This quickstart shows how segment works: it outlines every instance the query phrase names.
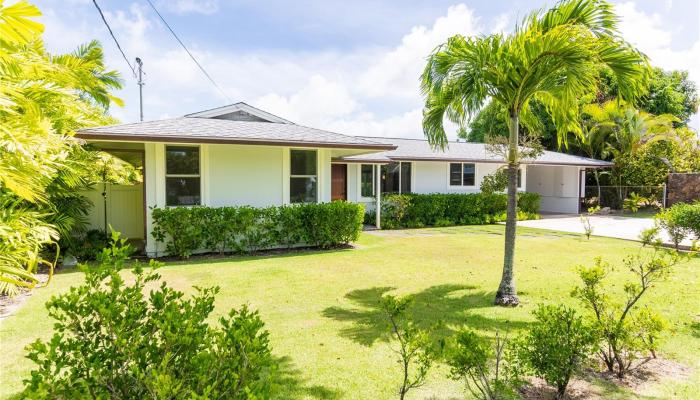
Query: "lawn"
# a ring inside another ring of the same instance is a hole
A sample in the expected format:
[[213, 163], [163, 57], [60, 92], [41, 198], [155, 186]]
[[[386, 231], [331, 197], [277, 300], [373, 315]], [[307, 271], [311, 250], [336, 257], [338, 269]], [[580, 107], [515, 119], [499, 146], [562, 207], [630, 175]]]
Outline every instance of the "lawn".
[[[529, 323], [531, 310], [539, 302], [577, 304], [568, 296], [572, 286], [578, 283], [574, 268], [580, 264], [591, 264], [596, 255], [618, 264], [625, 255], [638, 251], [638, 243], [595, 237], [588, 241], [578, 235], [526, 229], [519, 229], [516, 270], [522, 306], [514, 309], [495, 308], [491, 305], [501, 272], [503, 229], [501, 225], [363, 233], [354, 250], [308, 251], [279, 255], [171, 262], [160, 271], [168, 283], [184, 291], [190, 291], [192, 286], [220, 285], [221, 289], [216, 305], [217, 316], [246, 302], [260, 311], [270, 332], [275, 355], [281, 359], [285, 391], [279, 398], [342, 399], [393, 399], [399, 380], [399, 371], [377, 304], [381, 295], [388, 293], [414, 298], [414, 317], [422, 326], [444, 321], [443, 335], [467, 326], [490, 336], [497, 330], [513, 335]], [[671, 277], [652, 290], [646, 303], [655, 305], [670, 322], [671, 331], [665, 338], [660, 354], [692, 367], [690, 378], [684, 381], [672, 379], [644, 384], [644, 398], [695, 398], [700, 392], [700, 259], [675, 267]], [[38, 337], [49, 337], [52, 328], [43, 305], [49, 297], [81, 281], [81, 272], [63, 271], [57, 275], [49, 287], [38, 290], [17, 313], [0, 323], [0, 342], [2, 346], [0, 398], [8, 398], [19, 391], [32, 366], [24, 357], [23, 347]], [[409, 398], [463, 398], [462, 386], [446, 378], [446, 367], [440, 366], [431, 372], [427, 385], [409, 394]], [[630, 392], [602, 385], [606, 398], [631, 398]], [[612, 276], [621, 291], [623, 270], [618, 269]]]

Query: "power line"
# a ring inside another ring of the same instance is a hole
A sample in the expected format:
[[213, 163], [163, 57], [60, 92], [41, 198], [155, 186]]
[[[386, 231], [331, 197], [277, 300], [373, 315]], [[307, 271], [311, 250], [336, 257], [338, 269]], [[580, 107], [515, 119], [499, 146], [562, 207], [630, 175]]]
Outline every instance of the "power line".
[[220, 93], [228, 102], [233, 102], [226, 94], [223, 90], [213, 79], [207, 72], [204, 68], [196, 59], [181, 40], [159, 12], [154, 5], [151, 0], [146, 0], [147, 2], [155, 12], [173, 36], [187, 53], [192, 60]]
[[103, 13], [96, 0], [93, 0], [93, 4], [94, 4], [102, 19], [109, 32], [122, 56], [132, 72], [133, 76], [136, 77], [136, 73], [132, 64], [128, 61], [128, 57], [126, 56], [113, 32], [106, 19]]

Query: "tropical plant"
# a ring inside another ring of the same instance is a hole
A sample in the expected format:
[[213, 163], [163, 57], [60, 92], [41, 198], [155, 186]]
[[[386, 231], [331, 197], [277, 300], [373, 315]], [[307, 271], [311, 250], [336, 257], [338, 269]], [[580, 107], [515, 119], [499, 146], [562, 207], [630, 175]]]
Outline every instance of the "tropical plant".
[[593, 326], [585, 323], [583, 319], [574, 309], [563, 306], [539, 305], [533, 313], [536, 320], [527, 332], [515, 342], [516, 354], [523, 365], [537, 376], [542, 378], [549, 384], [555, 386], [557, 390], [556, 399], [562, 399], [566, 397], [566, 389], [573, 375], [580, 369], [591, 353], [594, 346], [598, 340], [596, 330]]
[[426, 97], [423, 119], [424, 132], [433, 147], [444, 148], [448, 143], [443, 124], [445, 117], [462, 126], [467, 118], [477, 113], [489, 99], [500, 103], [508, 114], [508, 196], [503, 275], [494, 302], [499, 305], [515, 305], [519, 303], [515, 286], [513, 265], [514, 261], [516, 212], [517, 171], [521, 158], [519, 127], [522, 121], [523, 125], [537, 127], [531, 107], [535, 101], [542, 103], [555, 122], [560, 142], [566, 143], [566, 133], [581, 131], [578, 122], [578, 98], [591, 92], [595, 87], [600, 66], [608, 67], [618, 84], [620, 97], [624, 99], [633, 99], [643, 93], [649, 70], [646, 58], [618, 36], [617, 19], [608, 2], [593, 0], [563, 0], [548, 10], [533, 13], [519, 24], [510, 35], [494, 34], [487, 36], [466, 38], [458, 34], [450, 38], [430, 55], [422, 77], [422, 89]]
[[428, 372], [433, 364], [436, 353], [429, 336], [428, 331], [418, 328], [406, 313], [411, 303], [408, 298], [400, 299], [390, 295], [381, 298], [381, 308], [387, 320], [389, 329], [393, 338], [398, 344], [398, 348], [395, 350], [399, 357], [398, 361], [401, 366], [402, 377], [398, 392], [400, 400], [403, 400], [410, 390], [423, 386], [426, 380]]
[[[653, 241], [653, 250], [647, 255], [640, 253], [626, 257], [623, 262], [625, 267], [633, 276], [633, 280], [623, 284], [623, 294], [615, 295], [605, 287], [605, 280], [612, 267], [598, 257], [592, 267], [579, 267], [578, 273], [583, 284], [572, 291], [572, 296], [581, 301], [588, 311], [593, 324], [599, 332], [601, 340], [597, 353], [608, 371], [621, 378], [634, 366], [634, 362], [643, 356], [644, 351], [654, 354], [664, 324], [658, 323], [659, 317], [648, 308], [642, 313], [638, 312], [638, 303], [653, 286], [667, 277], [675, 265], [692, 256], [663, 248], [659, 241]], [[643, 318], [648, 320], [653, 317], [656, 322], [650, 323], [642, 321]]]
[[506, 356], [506, 346], [508, 342], [497, 333], [493, 345], [488, 339], [480, 337], [474, 331], [460, 331], [449, 343], [446, 350], [446, 361], [450, 368], [450, 378], [463, 382], [466, 388], [474, 398], [481, 400], [502, 400], [518, 398], [515, 388], [520, 382], [516, 369], [511, 366]]
[[[38, 265], [53, 267], [59, 237], [67, 238], [75, 228], [85, 222], [87, 202], [77, 193], [94, 183], [92, 158], [109, 155], [88, 151], [72, 135], [76, 129], [114, 122], [107, 114], [109, 104], [122, 102], [110, 95], [110, 91], [120, 87], [117, 72], [106, 70], [100, 45], [94, 41], [72, 54], [50, 55], [44, 49], [41, 37], [43, 26], [31, 18], [41, 15], [39, 10], [25, 1], [20, 1], [8, 6], [0, 2], [0, 128], [0, 204], [12, 206], [7, 208], [0, 223], [0, 232], [11, 232], [14, 226], [32, 227], [28, 232], [18, 233], [0, 265], [0, 282], [4, 283], [0, 289], [4, 293], [13, 292], [16, 285], [31, 286], [35, 281], [26, 275], [35, 272]], [[43, 250], [50, 250], [50, 256], [43, 256]], [[43, 232], [39, 237], [29, 232]]]
[[623, 200], [623, 210], [625, 210], [633, 213], [637, 213], [641, 207], [649, 206], [650, 200], [646, 197], [639, 195], [635, 192], [631, 192], [628, 197]]

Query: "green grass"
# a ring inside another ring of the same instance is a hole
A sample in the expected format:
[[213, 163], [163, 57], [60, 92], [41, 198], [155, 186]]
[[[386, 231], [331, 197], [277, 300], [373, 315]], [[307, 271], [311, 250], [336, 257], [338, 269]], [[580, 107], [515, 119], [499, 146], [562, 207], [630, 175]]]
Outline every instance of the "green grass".
[[[414, 318], [425, 327], [440, 320], [445, 323], [442, 333], [448, 334], [463, 327], [470, 327], [488, 336], [497, 330], [514, 333], [531, 322], [530, 312], [539, 302], [576, 304], [568, 294], [577, 282], [575, 267], [580, 264], [591, 264], [597, 255], [618, 264], [624, 256], [638, 250], [638, 244], [628, 241], [594, 237], [589, 241], [578, 235], [526, 229], [519, 229], [516, 276], [523, 306], [513, 309], [496, 308], [491, 305], [501, 272], [503, 232], [502, 225], [381, 232], [362, 235], [356, 249], [294, 253], [282, 255], [171, 262], [160, 271], [165, 280], [178, 289], [189, 291], [192, 286], [221, 285], [216, 305], [217, 316], [246, 302], [260, 311], [270, 332], [275, 355], [281, 359], [285, 391], [279, 398], [342, 399], [393, 399], [399, 378], [399, 372], [377, 303], [380, 296], [389, 293], [414, 298]], [[700, 393], [700, 258], [676, 267], [672, 276], [651, 291], [645, 303], [652, 304], [670, 321], [671, 329], [662, 346], [661, 354], [690, 366], [693, 370], [691, 378], [683, 382], [671, 379], [649, 384], [644, 388], [644, 398], [692, 398]], [[38, 337], [48, 338], [52, 325], [43, 305], [48, 298], [81, 281], [81, 272], [66, 271], [56, 275], [49, 287], [38, 290], [16, 314], [0, 323], [0, 343], [2, 350], [0, 361], [0, 398], [7, 398], [19, 391], [32, 366], [24, 357], [23, 347]], [[409, 398], [463, 398], [462, 386], [447, 379], [445, 366], [440, 366], [431, 372], [427, 386], [409, 394]], [[604, 382], [598, 382], [607, 398], [630, 398], [631, 394]], [[612, 276], [618, 290], [622, 290], [623, 272], [619, 268]]]

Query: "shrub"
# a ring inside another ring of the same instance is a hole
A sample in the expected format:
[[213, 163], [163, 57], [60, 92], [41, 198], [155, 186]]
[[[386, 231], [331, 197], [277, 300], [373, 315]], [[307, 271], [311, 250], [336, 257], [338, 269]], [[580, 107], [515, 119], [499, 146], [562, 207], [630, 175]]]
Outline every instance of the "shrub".
[[[506, 206], [506, 195], [498, 193], [474, 193], [472, 194], [392, 194], [385, 196], [382, 205], [382, 228], [391, 229], [409, 227], [488, 224], [505, 220]], [[535, 193], [519, 193], [518, 197], [519, 211], [518, 215], [520, 219], [527, 219], [536, 218], [539, 211], [540, 196]]]
[[533, 313], [536, 320], [527, 333], [516, 342], [516, 354], [523, 365], [537, 376], [542, 378], [549, 384], [557, 388], [557, 399], [565, 399], [566, 389], [571, 378], [591, 353], [593, 347], [597, 341], [596, 331], [593, 327], [584, 323], [582, 318], [572, 309], [561, 305], [557, 306], [548, 306], [540, 305]]
[[495, 339], [495, 345], [491, 344], [488, 339], [480, 337], [472, 331], [461, 331], [450, 340], [446, 352], [446, 361], [450, 368], [450, 377], [455, 380], [462, 381], [473, 397], [480, 400], [501, 400], [518, 398], [515, 389], [520, 380], [515, 369], [507, 363], [504, 350], [507, 342], [499, 337], [497, 332]]
[[666, 278], [674, 265], [689, 258], [693, 254], [683, 254], [663, 248], [658, 241], [654, 241], [652, 253], [646, 256], [639, 254], [626, 257], [623, 263], [635, 279], [623, 285], [623, 294], [617, 296], [605, 288], [605, 279], [611, 267], [598, 257], [593, 267], [579, 267], [579, 275], [583, 284], [572, 291], [572, 296], [580, 300], [589, 312], [590, 318], [602, 337], [597, 353], [609, 372], [614, 373], [621, 378], [633, 367], [633, 363], [645, 352], [650, 352], [653, 357], [658, 342], [658, 338], [665, 326], [660, 321], [660, 317], [647, 308], [643, 313], [637, 312], [639, 302], [656, 283]]
[[247, 206], [235, 207], [194, 207], [152, 208], [152, 216], [154, 224], [153, 236], [157, 241], [166, 243], [166, 251], [170, 254], [186, 258], [196, 251], [209, 251], [222, 253], [226, 251], [251, 252], [269, 248], [289, 248], [301, 245], [306, 245], [327, 248], [349, 243], [357, 239], [361, 231], [364, 214], [364, 206], [360, 204], [341, 202], [318, 204], [303, 204], [277, 207], [257, 208]]
[[506, 190], [508, 181], [507, 168], [500, 168], [493, 173], [485, 176], [484, 177], [480, 185], [480, 191], [483, 193], [490, 194], [499, 192], [503, 192]]
[[109, 245], [109, 238], [103, 229], [91, 229], [71, 241], [71, 245], [65, 252], [71, 254], [80, 260], [86, 261], [89, 260], [95, 260], [98, 255], [103, 251], [101, 250]]
[[697, 239], [700, 239], [700, 201], [693, 204], [678, 203], [669, 208], [665, 209], [656, 216], [656, 220], [660, 227], [666, 231], [677, 249], [681, 242], [692, 235]]
[[398, 342], [399, 348], [395, 350], [399, 357], [399, 363], [402, 367], [402, 382], [398, 390], [399, 398], [403, 400], [408, 392], [412, 389], [422, 386], [425, 382], [427, 374], [433, 363], [436, 353], [432, 345], [427, 331], [417, 328], [408, 316], [407, 310], [411, 302], [407, 299], [399, 299], [389, 295], [381, 298], [381, 307], [387, 319], [389, 329], [393, 338]]
[[28, 347], [29, 357], [37, 366], [26, 383], [24, 398], [92, 398], [247, 399], [268, 397], [275, 368], [269, 344], [268, 334], [259, 315], [244, 306], [219, 319], [219, 327], [210, 326], [206, 321], [213, 309], [217, 288], [198, 289], [196, 294], [188, 297], [162, 283], [147, 293], [147, 287], [158, 283], [161, 277], [154, 271], [158, 264], [152, 260], [148, 271], [137, 263], [132, 267], [133, 279], [126, 280], [120, 272], [131, 249], [115, 234], [112, 247], [101, 252], [98, 266], [80, 266], [85, 272], [85, 282], [63, 294], [53, 297], [47, 304], [50, 317], [55, 320], [53, 337], [47, 342], [38, 340]]

